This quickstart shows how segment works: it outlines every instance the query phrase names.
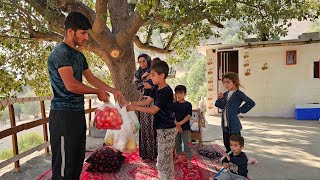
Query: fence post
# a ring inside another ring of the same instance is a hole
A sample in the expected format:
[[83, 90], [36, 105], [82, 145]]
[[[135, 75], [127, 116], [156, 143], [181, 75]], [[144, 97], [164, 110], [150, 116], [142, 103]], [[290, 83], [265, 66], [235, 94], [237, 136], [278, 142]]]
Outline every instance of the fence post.
[[[90, 129], [91, 125], [91, 112], [89, 112], [89, 121], [88, 126], [89, 132], [89, 136], [91, 136], [91, 127]], [[90, 111], [92, 107], [91, 106], [91, 102], [92, 104], [91, 99], [89, 99], [89, 109]]]
[[[43, 125], [43, 132], [44, 142], [48, 142], [48, 134], [47, 127], [47, 123], [46, 121]], [[44, 101], [40, 101], [41, 110], [42, 118], [43, 119], [47, 118], [46, 117], [46, 115]], [[45, 149], [45, 153], [48, 154], [49, 154], [49, 147], [46, 147]]]
[[[12, 128], [16, 126], [16, 123], [14, 109], [13, 104], [9, 104], [8, 108], [9, 108], [10, 123], [11, 127]], [[17, 138], [17, 134], [15, 133], [13, 134], [12, 135], [12, 140], [13, 152], [14, 156], [18, 155], [19, 154], [18, 147]], [[19, 160], [18, 160], [14, 162], [15, 170], [15, 171], [19, 171], [20, 169], [20, 165]]]

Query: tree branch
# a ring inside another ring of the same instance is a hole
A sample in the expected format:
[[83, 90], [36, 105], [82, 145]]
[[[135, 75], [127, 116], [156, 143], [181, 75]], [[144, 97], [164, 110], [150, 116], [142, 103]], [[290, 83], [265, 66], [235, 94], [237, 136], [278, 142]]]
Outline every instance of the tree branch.
[[116, 38], [117, 44], [120, 46], [125, 46], [128, 42], [129, 41], [133, 39], [141, 26], [145, 23], [147, 22], [147, 20], [142, 18], [142, 17], [139, 12], [135, 11], [131, 16], [127, 24], [127, 25], [126, 29], [123, 30], [118, 33], [117, 32]]
[[32, 30], [31, 32], [30, 30], [30, 38], [33, 38], [38, 40], [39, 41], [52, 41], [59, 42], [63, 40], [63, 36], [57, 33], [53, 32], [48, 32], [46, 33]]
[[13, 39], [29, 40], [35, 39], [33, 38], [29, 37], [31, 38], [22, 37], [14, 36], [4, 35], [0, 35], [0, 38]]
[[179, 30], [178, 29], [174, 31], [173, 31], [171, 36], [165, 48], [163, 49], [168, 50], [169, 49], [171, 44], [172, 44], [173, 41], [175, 36]]
[[173, 50], [158, 48], [159, 47], [150, 46], [150, 45], [146, 43], [142, 43], [139, 38], [140, 37], [136, 36], [133, 39], [133, 41], [137, 47], [143, 49], [153, 51], [160, 53], [171, 53]]
[[102, 33], [105, 29], [106, 27], [106, 23], [107, 5], [108, 0], [97, 0], [96, 3], [96, 13], [95, 18], [92, 29], [93, 32], [98, 34]]
[[149, 44], [151, 40], [151, 37], [153, 33], [153, 30], [154, 22], [151, 22], [150, 26], [149, 27], [147, 35], [146, 42], [147, 43]]

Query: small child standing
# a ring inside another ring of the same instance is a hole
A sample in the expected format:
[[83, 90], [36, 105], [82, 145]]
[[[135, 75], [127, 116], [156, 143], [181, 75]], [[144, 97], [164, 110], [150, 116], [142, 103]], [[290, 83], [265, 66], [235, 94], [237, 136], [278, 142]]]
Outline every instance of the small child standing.
[[[172, 110], [173, 100], [173, 92], [169, 85], [165, 82], [168, 75], [169, 69], [167, 63], [163, 61], [155, 62], [151, 67], [151, 78], [154, 85], [156, 85], [151, 92], [150, 96], [147, 97], [147, 99], [140, 101], [132, 102], [127, 105], [127, 111], [138, 111], [151, 114], [154, 114], [154, 123], [157, 130], [157, 143], [158, 147], [157, 166], [159, 177], [160, 180], [174, 180], [174, 174], [173, 151], [175, 142], [175, 138], [177, 133], [174, 115]], [[152, 104], [150, 103], [154, 102], [154, 106], [150, 107], [144, 107]]]
[[[238, 116], [239, 113], [246, 113], [250, 110], [255, 106], [255, 102], [247, 96], [241, 91], [239, 90], [240, 84], [238, 74], [231, 72], [224, 74], [222, 80], [225, 87], [228, 91], [223, 94], [220, 92], [218, 96], [218, 101], [217, 99], [214, 105], [222, 110], [222, 114], [221, 125], [223, 133], [223, 139], [227, 154], [230, 150], [230, 144], [229, 140], [232, 134], [237, 134], [241, 135], [240, 130], [241, 132], [242, 126]], [[242, 102], [246, 103], [241, 106]]]
[[182, 153], [182, 147], [181, 145], [183, 141], [184, 147], [184, 152], [186, 153], [186, 157], [188, 162], [188, 168], [192, 167], [191, 159], [192, 159], [191, 143], [190, 130], [190, 119], [192, 115], [192, 107], [191, 103], [185, 100], [185, 98], [187, 91], [186, 87], [182, 85], [179, 85], [175, 87], [175, 92], [177, 100], [174, 104], [173, 107], [176, 120], [176, 125], [179, 130], [175, 140], [175, 147], [178, 158], [175, 162], [180, 162], [182, 159], [181, 155]]
[[245, 180], [247, 179], [248, 171], [247, 167], [248, 165], [248, 159], [245, 153], [243, 152], [242, 151], [244, 147], [244, 138], [239, 135], [232, 135], [230, 138], [230, 143], [232, 152], [231, 154], [226, 156], [223, 161], [222, 161], [225, 168], [230, 170], [228, 171], [223, 173], [217, 177], [215, 177], [215, 179], [220, 180]]

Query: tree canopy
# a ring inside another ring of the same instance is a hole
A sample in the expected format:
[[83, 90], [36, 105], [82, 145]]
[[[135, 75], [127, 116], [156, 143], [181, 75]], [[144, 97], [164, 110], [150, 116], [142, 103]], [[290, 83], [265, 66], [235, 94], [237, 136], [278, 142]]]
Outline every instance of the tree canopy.
[[6, 97], [12, 95], [12, 91], [21, 91], [23, 86], [28, 85], [32, 87], [38, 95], [46, 95], [51, 93], [46, 64], [48, 55], [56, 44], [62, 41], [64, 31], [63, 22], [68, 12], [75, 11], [81, 12], [87, 16], [93, 26], [88, 43], [79, 49], [86, 53], [90, 66], [103, 68], [108, 67], [114, 86], [124, 92], [127, 97], [138, 95], [129, 90], [133, 88], [132, 84], [133, 74], [135, 70], [135, 59], [133, 47], [135, 45], [141, 49], [162, 53], [172, 53], [174, 57], [183, 59], [187, 56], [194, 46], [198, 45], [200, 40], [212, 36], [219, 36], [219, 32], [223, 27], [222, 22], [230, 19], [234, 19], [242, 24], [241, 30], [250, 34], [255, 33], [262, 41], [285, 35], [291, 19], [306, 20], [313, 20], [319, 16], [319, 0], [94, 0], [8, 0], [1, 0], [0, 5], [0, 80], [1, 84], [0, 91], [0, 97]]

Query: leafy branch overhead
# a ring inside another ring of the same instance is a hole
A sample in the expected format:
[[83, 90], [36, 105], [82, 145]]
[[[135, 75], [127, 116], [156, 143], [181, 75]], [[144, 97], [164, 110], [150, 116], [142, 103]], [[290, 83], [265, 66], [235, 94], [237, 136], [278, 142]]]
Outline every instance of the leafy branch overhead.
[[[269, 0], [136, 0], [46, 0], [1, 0], [0, 5], [0, 35], [1, 39], [0, 46], [0, 81], [6, 84], [0, 87], [0, 96], [10, 95], [11, 90], [20, 91], [24, 85], [29, 85], [36, 89], [38, 95], [44, 95], [50, 93], [46, 67], [46, 60], [53, 47], [62, 40], [64, 32], [64, 20], [67, 13], [73, 11], [79, 11], [86, 15], [94, 27], [90, 32], [90, 40], [80, 49], [90, 54], [95, 54], [96, 58], [88, 59], [91, 66], [100, 66], [104, 64], [109, 68], [114, 85], [118, 88], [129, 88], [132, 78], [123, 78], [132, 75], [135, 67], [134, 60], [133, 43], [139, 48], [161, 53], [170, 53], [175, 51], [177, 55], [184, 56], [189, 48], [198, 45], [201, 39], [208, 38], [213, 35], [218, 36], [219, 29], [223, 27], [223, 22], [230, 19], [235, 19], [243, 24], [241, 29], [250, 34], [257, 34], [262, 41], [285, 35], [291, 19], [296, 18], [300, 20], [312, 20], [318, 17], [320, 11], [318, 0], [283, 0], [279, 1]], [[126, 82], [120, 83], [119, 79], [125, 79]]]

